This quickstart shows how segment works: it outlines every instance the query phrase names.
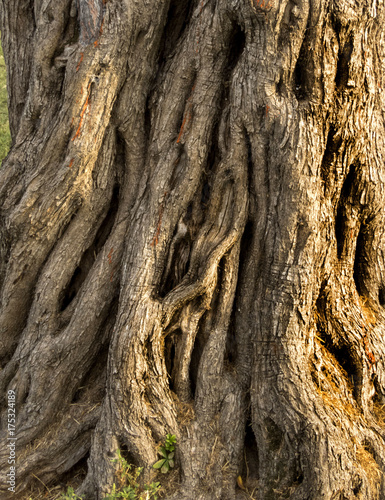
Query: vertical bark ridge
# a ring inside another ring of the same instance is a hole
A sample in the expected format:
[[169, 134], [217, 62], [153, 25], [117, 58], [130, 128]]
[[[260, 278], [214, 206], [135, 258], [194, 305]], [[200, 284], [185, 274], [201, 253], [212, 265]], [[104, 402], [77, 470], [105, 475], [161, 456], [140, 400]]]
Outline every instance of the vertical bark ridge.
[[[145, 463], [154, 460], [152, 441], [148, 432], [143, 425], [138, 423], [147, 420], [153, 430], [160, 439], [160, 432], [163, 428], [163, 435], [168, 429], [177, 429], [175, 405], [167, 390], [168, 383], [163, 380], [167, 374], [163, 360], [159, 365], [159, 360], [156, 358], [151, 361], [147, 358], [145, 350], [140, 356], [142, 360], [140, 364], [135, 363], [136, 368], [135, 375], [128, 375], [128, 379], [140, 381], [145, 374], [151, 377], [152, 383], [149, 389], [154, 396], [152, 398], [152, 410], [150, 414], [147, 407], [141, 403], [143, 393], [139, 386], [131, 383], [130, 392], [126, 393], [129, 398], [132, 402], [130, 416], [122, 416], [118, 417], [118, 421], [130, 422], [129, 427], [126, 423], [126, 430], [122, 429], [117, 436], [118, 441], [123, 438], [129, 442], [131, 447], [130, 450], [136, 455], [140, 449], [141, 451], [138, 458]], [[138, 206], [137, 211], [140, 216], [139, 222], [140, 222], [141, 231], [149, 235], [143, 239], [148, 249], [142, 250], [141, 254], [146, 264], [133, 268], [129, 267], [130, 273], [130, 289], [151, 290], [146, 283], [153, 272], [157, 277], [158, 273], [156, 269], [159, 265], [162, 270], [165, 261], [164, 250], [164, 241], [167, 241], [167, 235], [174, 231], [175, 225], [181, 217], [180, 207], [178, 212], [174, 215], [169, 207], [167, 189], [164, 182], [164, 168], [169, 169], [170, 164], [166, 159], [166, 163], [158, 163], [159, 167], [155, 167], [152, 174], [154, 179], [159, 178], [160, 182], [154, 182], [154, 186], [159, 186], [158, 194], [154, 193], [157, 202], [154, 208], [153, 202], [146, 197], [141, 200], [142, 203], [150, 203], [150, 209], [145, 210]], [[183, 130], [183, 142], [187, 157], [186, 159], [190, 165], [190, 172], [189, 177], [180, 179], [179, 183], [175, 186], [173, 195], [175, 196], [178, 191], [181, 193], [190, 193], [185, 198], [184, 207], [188, 205], [190, 196], [194, 193], [199, 185], [201, 175], [199, 166], [207, 155], [207, 146], [203, 147], [205, 151], [204, 158], [197, 156], [197, 151], [203, 146], [194, 146], [193, 149], [189, 142], [190, 131], [200, 127], [210, 125], [210, 121], [205, 122], [207, 118], [202, 119], [205, 115], [202, 114], [202, 108], [207, 114], [207, 105], [213, 98], [218, 99], [213, 91], [201, 93], [205, 86], [205, 82], [209, 77], [204, 66], [203, 66], [197, 76], [194, 93], [203, 96], [203, 108], [192, 101], [193, 115], [189, 124], [190, 130], [187, 129]], [[141, 335], [143, 346], [145, 346], [146, 331], [151, 332], [152, 344], [152, 352], [157, 352], [159, 340], [163, 345], [163, 341], [160, 336], [162, 331], [160, 324], [156, 322], [154, 327], [147, 326], [143, 323], [143, 318], [153, 318], [157, 316], [154, 313], [159, 306], [153, 300], [149, 294], [145, 292], [148, 298], [141, 304], [146, 308], [137, 310], [133, 309], [133, 316], [129, 323], [125, 320], [119, 319], [118, 325], [128, 325], [125, 329], [130, 337], [132, 336], [132, 328], [139, 320], [141, 318], [141, 329], [137, 333]], [[210, 279], [205, 285], [196, 287], [196, 292], [190, 287], [185, 296], [187, 297], [181, 303], [190, 302], [197, 294], [202, 295], [208, 286], [211, 291], [211, 277], [212, 271], [220, 260], [221, 253], [226, 251], [230, 245], [234, 244], [234, 236], [224, 240], [222, 247], [218, 246], [218, 251], [214, 252], [212, 262], [210, 258], [207, 268], [211, 271], [208, 276]], [[114, 427], [121, 428], [119, 423], [116, 424], [117, 417], [122, 411], [114, 402], [114, 413], [106, 408], [107, 420], [114, 419]], [[151, 212], [158, 215], [151, 220], [157, 220], [157, 224], [149, 231], [144, 229], [147, 225], [147, 212]], [[124, 353], [124, 363], [121, 367], [126, 366], [130, 367], [132, 361], [127, 361], [130, 360], [138, 359], [139, 354], [136, 349], [135, 356], [131, 355], [127, 356], [127, 352]], [[170, 312], [163, 323], [163, 327], [167, 326], [173, 314], [179, 307], [175, 305], [170, 305]], [[119, 341], [116, 345], [120, 351], [122, 345], [127, 345], [122, 336], [121, 326], [118, 326], [117, 331], [120, 330]], [[186, 276], [187, 281], [190, 272], [193, 277], [194, 263], [194, 249], [193, 247], [189, 271]], [[213, 241], [217, 245], [218, 239], [223, 237], [217, 229], [213, 228]], [[157, 414], [163, 414], [163, 420], [168, 423], [168, 427], [159, 426], [160, 422], [154, 422], [158, 419]], [[163, 126], [158, 129], [164, 132], [165, 142], [170, 127]], [[155, 271], [149, 272], [153, 265], [152, 250], [156, 256], [155, 265], [156, 263]], [[218, 186], [220, 190], [225, 179], [219, 175]], [[190, 36], [190, 46], [194, 48], [194, 37]], [[223, 58], [222, 56], [217, 64], [223, 66]], [[174, 136], [177, 145], [182, 141], [182, 134], [179, 143], [178, 138]], [[186, 103], [187, 109], [184, 114], [189, 112], [189, 102]], [[110, 436], [108, 439], [113, 443], [117, 441]], [[209, 235], [208, 231], [209, 227], [201, 233]], [[210, 111], [208, 119], [212, 119], [213, 114]], [[199, 245], [200, 240], [199, 235], [195, 246]], [[120, 360], [122, 354], [120, 354], [114, 358]], [[150, 375], [154, 369], [154, 364], [156, 371], [154, 375]], [[143, 450], [147, 450], [148, 455], [143, 455]], [[191, 30], [195, 32], [196, 26], [192, 26]], [[136, 224], [132, 231], [137, 231]], [[166, 304], [169, 300], [167, 297], [164, 300]], [[195, 255], [200, 256], [200, 252], [197, 251]], [[135, 274], [140, 273], [137, 278], [134, 278]], [[178, 114], [174, 114], [175, 118], [178, 119]], [[156, 124], [156, 118], [151, 122]], [[144, 312], [148, 306], [148, 313]], [[121, 369], [114, 370], [119, 373]], [[133, 349], [129, 346], [129, 352]], [[212, 24], [210, 19], [208, 25]], [[214, 47], [218, 46], [216, 41]], [[158, 401], [162, 402], [160, 407]], [[183, 289], [183, 279], [181, 285]], [[209, 55], [211, 60], [213, 56]], [[201, 136], [207, 136], [207, 133]], [[174, 299], [179, 302], [178, 298]], [[205, 64], [210, 65], [206, 61]], [[162, 397], [158, 396], [162, 393]], [[127, 408], [123, 411], [127, 412]]]
[[[312, 497], [331, 496], [338, 480], [332, 469], [339, 452], [325, 449], [318, 437], [324, 424], [314, 417], [314, 407], [319, 405], [316, 397], [301, 398], [296, 388], [302, 386], [313, 387], [306, 369], [300, 369], [302, 357], [305, 367], [314, 339], [315, 331], [311, 321], [314, 301], [319, 289], [311, 284], [319, 281], [312, 278], [322, 271], [320, 265], [328, 254], [314, 254], [315, 249], [319, 248], [317, 232], [322, 226], [319, 216], [322, 212], [321, 184], [316, 180], [319, 175], [319, 165], [312, 165], [299, 151], [316, 143], [314, 135], [323, 138], [323, 130], [318, 127], [309, 114], [309, 102], [302, 91], [301, 107], [289, 111], [286, 107], [286, 136], [278, 143], [276, 129], [270, 136], [270, 149], [274, 148], [274, 166], [282, 169], [275, 173], [271, 167], [268, 171], [268, 189], [273, 194], [263, 235], [265, 256], [261, 256], [263, 272], [260, 279], [259, 298], [260, 311], [254, 361], [256, 368], [252, 383], [255, 395], [252, 399], [254, 431], [257, 438], [261, 467], [260, 498], [280, 497], [286, 493], [292, 498]], [[367, 143], [367, 130], [361, 121], [360, 141], [350, 139], [357, 131], [354, 116], [356, 109], [346, 112], [349, 107], [362, 106], [370, 124], [375, 100], [371, 97], [360, 105], [358, 93], [358, 104], [346, 99], [338, 110], [339, 134], [347, 144], [342, 162], [344, 175], [338, 179], [335, 193], [342, 192], [341, 208], [343, 223], [340, 255], [349, 254], [343, 261], [350, 266], [349, 277], [345, 281], [343, 267], [335, 265], [336, 280], [329, 281], [332, 300], [339, 296], [332, 314], [329, 302], [326, 309], [336, 321], [344, 307], [343, 301], [349, 304], [349, 318], [356, 317], [352, 312], [354, 298], [348, 299], [347, 291], [351, 289], [356, 301], [358, 296], [354, 286], [352, 265], [356, 247], [354, 243], [359, 233], [359, 225], [354, 224], [347, 200], [351, 187], [343, 183], [347, 173], [347, 166], [353, 159], [366, 153], [362, 145]], [[371, 356], [369, 332], [356, 333], [358, 340], [353, 339], [352, 325], [335, 327], [334, 334], [344, 346], [348, 346], [357, 378], [361, 378], [360, 405], [367, 407], [373, 395]], [[331, 73], [336, 72], [337, 83], [345, 88], [354, 73], [357, 80], [365, 73], [358, 67], [357, 56], [360, 46], [359, 33], [348, 52], [341, 54], [344, 60], [340, 68], [336, 64], [332, 41], [327, 56]], [[311, 461], [305, 446], [292, 450], [288, 435], [304, 433], [305, 425], [307, 437], [313, 444], [313, 452], [318, 463], [328, 464], [329, 485], [315, 478], [309, 462], [298, 461], [298, 455], [305, 454]], [[289, 161], [291, 172], [286, 171], [277, 158], [277, 143], [282, 149], [290, 145], [287, 151], [292, 151], [297, 161]], [[369, 475], [362, 477], [362, 491], [376, 499], [378, 494], [378, 479], [374, 487]], [[325, 92], [318, 83], [313, 92], [310, 105], [313, 110]], [[269, 99], [266, 109], [276, 122], [280, 120], [274, 99]], [[350, 438], [346, 439], [330, 418], [327, 410], [322, 418], [339, 433], [348, 450]], [[306, 331], [309, 337], [303, 339], [301, 352], [292, 340], [295, 335], [301, 335]], [[346, 222], [353, 228], [352, 242], [346, 240]], [[300, 180], [305, 173], [315, 176], [314, 183]], [[303, 135], [302, 122], [307, 122], [306, 129], [312, 131], [313, 137]], [[341, 450], [347, 461], [352, 461], [355, 453]], [[286, 405], [277, 407], [277, 394], [282, 394]], [[348, 23], [345, 11], [333, 14], [344, 18], [340, 22]], [[270, 454], [276, 454], [275, 466], [271, 467]], [[279, 224], [281, 210], [284, 215], [285, 227]], [[355, 172], [350, 175], [359, 183], [359, 173]], [[324, 88], [329, 96], [334, 89]], [[377, 467], [381, 467], [382, 459], [378, 457]], [[303, 213], [298, 209], [302, 204], [306, 208]], [[343, 291], [340, 296], [337, 291], [341, 285]], [[341, 334], [349, 337], [342, 342]], [[287, 406], [289, 399], [296, 403]], [[369, 203], [374, 210], [377, 203]], [[347, 362], [345, 350], [342, 359]], [[286, 105], [283, 99], [281, 110]], [[349, 64], [351, 57], [355, 63]], [[296, 480], [301, 475], [301, 483]], [[312, 38], [311, 28], [308, 37]], [[302, 59], [301, 70], [305, 63]]]
[[[30, 79], [31, 68], [33, 60], [33, 44], [31, 43], [36, 28], [32, 1], [28, 2], [20, 1], [15, 2], [9, 1], [4, 1], [1, 9], [2, 41], [2, 45], [5, 59], [7, 66], [7, 79], [9, 115], [9, 120], [12, 142], [14, 142], [16, 137], [27, 96]], [[21, 25], [24, 28], [18, 32]]]
[[[5, 310], [2, 316], [6, 322], [2, 327], [6, 337], [18, 338], [23, 327], [30, 302], [31, 291], [38, 274], [53, 248], [57, 239], [61, 236], [77, 209], [87, 199], [92, 188], [92, 175], [105, 132], [105, 127], [91, 127], [91, 120], [103, 121], [103, 116], [109, 116], [116, 96], [115, 90], [119, 85], [118, 68], [113, 65], [107, 70], [103, 69], [103, 61], [115, 59], [113, 53], [116, 48], [101, 44], [97, 47], [87, 48], [88, 52], [81, 68], [77, 71], [75, 67], [75, 53], [79, 54], [80, 50], [74, 52], [66, 67], [74, 79], [67, 78], [64, 95], [73, 91], [80, 101], [74, 102], [72, 98], [67, 100], [59, 113], [59, 119], [54, 120], [53, 133], [49, 137], [48, 142], [36, 151], [39, 164], [32, 174], [32, 165], [29, 170], [29, 182], [22, 197], [10, 212], [6, 210], [7, 224], [3, 234], [6, 240], [12, 234], [19, 233], [18, 243], [8, 250], [1, 263], [5, 267], [2, 306]], [[103, 90], [98, 91], [99, 79], [108, 84], [111, 91], [106, 100], [102, 97]], [[26, 262], [20, 280], [21, 272], [16, 263], [20, 260]], [[12, 165], [14, 160], [11, 153], [5, 166], [5, 170]], [[80, 133], [82, 125], [88, 129], [87, 137], [82, 137]], [[88, 149], [91, 143], [90, 153], [86, 155], [81, 154], [82, 148]], [[4, 346], [2, 356], [6, 355], [8, 346]], [[51, 117], [52, 109], [48, 108], [47, 115]], [[49, 192], [45, 187], [48, 181]], [[92, 119], [90, 110], [92, 100]], [[24, 121], [30, 121], [27, 116]], [[91, 86], [93, 95], [91, 100]]]
[[[15, 144], [1, 171], [1, 344], [4, 368], [0, 374], [0, 387], [17, 391], [20, 492], [30, 485], [29, 473], [37, 469], [42, 481], [53, 481], [89, 455], [87, 476], [77, 494], [99, 500], [110, 492], [117, 466], [112, 460], [120, 447], [135, 464], [145, 466], [145, 480], [150, 483], [157, 445], [169, 434], [176, 434], [179, 489], [166, 492], [173, 500], [240, 498], [242, 483], [260, 499], [381, 498], [384, 494], [384, 424], [381, 409], [385, 398], [383, 200], [384, 100], [382, 96], [384, 43], [379, 43], [384, 2], [257, 0], [133, 2], [88, 0], [79, 2], [33, 2], [25, 12], [25, 37], [34, 35], [35, 53], [28, 51], [23, 69], [9, 73], [11, 82], [20, 77], [20, 86], [10, 100]], [[20, 52], [10, 3], [3, 1], [1, 16], [6, 55], [13, 62]], [[6, 452], [0, 453], [1, 464], [6, 467]]]

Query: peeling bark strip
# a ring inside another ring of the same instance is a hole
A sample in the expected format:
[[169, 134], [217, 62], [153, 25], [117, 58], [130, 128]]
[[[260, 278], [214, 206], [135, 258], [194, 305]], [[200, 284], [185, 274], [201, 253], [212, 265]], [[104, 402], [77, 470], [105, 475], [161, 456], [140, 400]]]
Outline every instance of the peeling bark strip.
[[251, 4], [254, 9], [257, 7], [258, 7], [263, 10], [269, 10], [272, 8], [273, 0], [250, 0]]
[[78, 20], [80, 28], [80, 43], [89, 44], [96, 41], [100, 37], [103, 20], [103, 5], [106, 3], [102, 0], [77, 0]]
[[181, 126], [178, 136], [177, 141], [177, 145], [181, 141], [185, 127], [191, 121], [192, 117], [192, 96], [195, 88], [195, 84], [191, 90], [191, 94], [187, 101], [186, 109]]
[[[166, 500], [282, 500], [385, 499], [385, 92], [385, 1], [279, 0], [41, 1], [1, 0], [0, 21], [9, 79], [9, 104], [13, 146], [0, 171], [0, 375], [1, 423], [6, 424], [5, 395], [14, 390], [17, 416], [17, 498], [38, 496], [42, 483], [50, 488], [67, 480], [85, 500], [102, 500], [116, 481], [115, 451], [120, 448], [131, 464], [145, 467], [145, 482], [160, 481], [152, 467], [157, 458], [157, 448], [168, 433], [177, 435], [175, 469], [161, 478]], [[9, 470], [6, 434], [0, 433], [0, 468], [3, 475]], [[14, 498], [1, 482], [0, 498]]]
[[[91, 84], [91, 81], [88, 85], [86, 98], [84, 103], [80, 112], [79, 124], [75, 134], [72, 139], [72, 141], [73, 141], [81, 135], [82, 127], [85, 116], [85, 114], [90, 107]], [[83, 89], [81, 89], [81, 93], [83, 93]], [[77, 69], [78, 71], [78, 66]]]
[[76, 68], [76, 72], [78, 71], [80, 67], [84, 57], [84, 52], [81, 52], [80, 57], [78, 64]]

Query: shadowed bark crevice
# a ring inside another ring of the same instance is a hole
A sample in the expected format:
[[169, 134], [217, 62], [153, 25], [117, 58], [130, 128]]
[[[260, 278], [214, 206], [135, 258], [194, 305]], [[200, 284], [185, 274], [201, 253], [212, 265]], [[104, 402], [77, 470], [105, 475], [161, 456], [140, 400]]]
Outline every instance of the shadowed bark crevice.
[[340, 200], [339, 201], [336, 214], [335, 226], [335, 230], [337, 245], [337, 255], [340, 260], [343, 257], [348, 258], [348, 251], [347, 247], [349, 247], [352, 236], [351, 232], [352, 228], [350, 224], [350, 217], [346, 214], [350, 212], [347, 205], [351, 203], [351, 199], [353, 184], [355, 177], [355, 168], [352, 164], [347, 174], [341, 190]]
[[192, 246], [197, 234], [197, 230], [204, 216], [204, 212], [202, 211], [200, 201], [202, 196], [199, 189], [193, 202], [187, 206], [185, 215], [182, 217], [175, 228], [167, 258], [167, 264], [165, 267], [163, 276], [161, 281], [162, 285], [160, 292], [160, 297], [164, 297], [179, 284], [187, 273], [189, 269]]
[[298, 101], [306, 99], [308, 92], [307, 72], [310, 71], [308, 57], [309, 45], [309, 41], [305, 38], [301, 46], [300, 53], [295, 67], [294, 74], [293, 85], [294, 83], [294, 92]]
[[[353, 46], [354, 42], [353, 34], [349, 34], [347, 39], [340, 48], [338, 57], [337, 70], [336, 74], [335, 79], [336, 86], [339, 90], [346, 87], [348, 83], [349, 79], [350, 71], [349, 64], [353, 50]], [[337, 29], [337, 34], [340, 30]]]
[[230, 320], [228, 332], [226, 340], [226, 346], [224, 359], [225, 361], [226, 369], [230, 370], [236, 365], [237, 353], [237, 344], [235, 323], [236, 309], [236, 302], [234, 299]]
[[170, 333], [166, 336], [165, 343], [165, 361], [168, 377], [170, 390], [175, 392], [175, 386], [172, 374], [173, 374], [174, 370], [175, 362], [176, 350], [177, 336], [181, 335], [181, 331], [177, 329], [177, 330]]
[[258, 488], [259, 472], [259, 466], [260, 468], [259, 459], [258, 448], [255, 436], [252, 427], [252, 423], [250, 414], [246, 421], [244, 440], [244, 455], [242, 464], [242, 468], [240, 471], [241, 478], [245, 481], [245, 485], [252, 497], [252, 491]]
[[324, 183], [325, 196], [331, 195], [333, 193], [328, 192], [333, 185], [334, 184], [333, 179], [335, 175], [335, 168], [338, 155], [343, 142], [340, 134], [337, 134], [337, 129], [334, 124], [330, 124], [328, 133], [324, 152], [320, 169], [322, 179]]
[[369, 242], [370, 246], [370, 240], [368, 243], [368, 235], [370, 237], [367, 232], [365, 227], [365, 223], [362, 223], [359, 230], [356, 245], [356, 250], [354, 262], [354, 271], [353, 276], [356, 287], [359, 295], [363, 297], [368, 296], [368, 292], [366, 288], [365, 283], [366, 270], [368, 267], [369, 263], [366, 257], [366, 247]]
[[384, 286], [380, 286], [379, 290], [378, 295], [379, 304], [383, 307], [385, 307], [385, 288]]
[[177, 0], [171, 0], [167, 16], [167, 19], [164, 30], [163, 38], [160, 44], [160, 54], [159, 59], [161, 66], [170, 57], [171, 57], [180, 40], [182, 39], [190, 21], [192, 12], [194, 8], [195, 0], [189, 0], [185, 2], [180, 2]]
[[359, 401], [360, 391], [360, 382], [362, 375], [360, 377], [360, 371], [347, 346], [343, 346], [333, 345], [331, 338], [326, 338], [325, 342], [322, 346], [326, 349], [333, 360], [336, 368], [340, 373], [340, 377], [333, 379], [333, 375], [327, 372], [325, 367], [322, 368], [326, 376], [332, 376], [332, 382], [338, 385], [338, 380], [345, 377], [349, 389], [352, 388], [352, 394], [357, 401]]
[[241, 25], [234, 24], [232, 29], [234, 29], [229, 38], [228, 55], [227, 67], [224, 73], [224, 77], [223, 77], [225, 88], [225, 93], [224, 100], [227, 101], [229, 97], [230, 84], [231, 76], [239, 61], [242, 54], [245, 49], [246, 43], [246, 38], [244, 29]]

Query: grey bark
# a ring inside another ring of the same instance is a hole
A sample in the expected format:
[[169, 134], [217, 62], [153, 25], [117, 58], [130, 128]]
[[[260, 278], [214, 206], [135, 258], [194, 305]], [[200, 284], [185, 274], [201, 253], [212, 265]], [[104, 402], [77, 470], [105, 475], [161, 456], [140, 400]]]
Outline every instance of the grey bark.
[[[178, 437], [175, 480], [162, 479], [169, 499], [380, 499], [385, 497], [385, 360], [384, 161], [385, 9], [384, 0], [268, 0], [116, 1], [112, 0], [43, 1], [1, 0], [1, 31], [8, 72], [9, 106], [13, 146], [0, 171], [0, 337], [2, 422], [1, 473], [7, 472], [6, 393], [15, 390], [17, 414], [18, 496], [41, 481], [52, 485], [71, 475], [87, 457], [87, 473], [77, 492], [88, 499], [102, 499], [111, 489], [117, 465], [110, 461], [120, 447], [134, 464], [144, 466], [150, 480], [158, 446], [168, 432]], [[1, 495], [8, 494], [2, 481]]]

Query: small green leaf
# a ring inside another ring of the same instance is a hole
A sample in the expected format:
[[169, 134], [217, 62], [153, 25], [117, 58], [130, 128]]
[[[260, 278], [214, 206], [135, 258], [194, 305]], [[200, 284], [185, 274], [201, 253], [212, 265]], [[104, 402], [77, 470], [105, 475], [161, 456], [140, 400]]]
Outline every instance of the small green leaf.
[[162, 459], [158, 461], [153, 465], [154, 470], [155, 469], [159, 469], [163, 466], [166, 461], [167, 463], [167, 460], [166, 459]]
[[174, 451], [175, 447], [173, 446], [176, 442], [176, 436], [174, 435], [167, 434], [165, 445], [166, 449], [170, 451]]
[[168, 455], [166, 450], [165, 448], [161, 446], [159, 449], [159, 454], [166, 458], [167, 458]]
[[169, 463], [166, 459], [164, 462], [164, 464], [161, 468], [161, 472], [165, 474], [166, 473], [168, 472], [170, 467], [169, 468]]
[[169, 465], [172, 469], [173, 468], [175, 464], [174, 461], [175, 460], [169, 459], [171, 460], [168, 460]]
[[169, 459], [169, 460], [174, 458], [175, 453], [174, 452], [170, 452], [172, 453], [169, 453], [167, 458]]

